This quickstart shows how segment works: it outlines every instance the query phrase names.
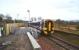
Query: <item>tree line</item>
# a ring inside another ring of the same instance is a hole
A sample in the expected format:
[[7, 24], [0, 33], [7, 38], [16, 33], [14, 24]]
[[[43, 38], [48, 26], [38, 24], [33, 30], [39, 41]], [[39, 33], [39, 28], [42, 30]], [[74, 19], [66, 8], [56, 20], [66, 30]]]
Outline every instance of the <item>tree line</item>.
[[59, 24], [70, 25], [79, 25], [79, 21], [68, 21], [57, 19], [55, 22]]
[[0, 14], [0, 23], [11, 23], [16, 22], [14, 23], [24, 22], [23, 20], [19, 20], [15, 19], [17, 20], [12, 20], [12, 17], [10, 15], [6, 15], [6, 16], [2, 14]]
[[60, 25], [66, 26], [69, 25], [75, 25], [77, 27], [75, 28], [79, 30], [79, 21], [67, 21], [58, 19], [54, 22]]

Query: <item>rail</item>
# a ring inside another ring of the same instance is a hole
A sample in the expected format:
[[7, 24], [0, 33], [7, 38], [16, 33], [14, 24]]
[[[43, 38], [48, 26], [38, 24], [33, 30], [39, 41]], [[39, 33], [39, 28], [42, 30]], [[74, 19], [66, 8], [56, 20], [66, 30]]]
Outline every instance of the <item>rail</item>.
[[79, 47], [71, 44], [63, 40], [58, 38], [59, 37], [51, 36], [49, 37], [48, 38], [48, 39], [54, 42], [58, 45], [66, 49], [67, 50], [79, 50]]

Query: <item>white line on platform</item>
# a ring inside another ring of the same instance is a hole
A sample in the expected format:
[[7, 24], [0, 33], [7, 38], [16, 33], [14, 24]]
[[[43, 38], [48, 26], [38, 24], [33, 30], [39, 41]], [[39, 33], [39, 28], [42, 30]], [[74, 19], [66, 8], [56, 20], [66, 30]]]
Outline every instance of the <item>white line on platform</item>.
[[41, 50], [41, 47], [40, 46], [31, 34], [30, 32], [27, 32], [27, 34], [31, 43], [34, 50]]

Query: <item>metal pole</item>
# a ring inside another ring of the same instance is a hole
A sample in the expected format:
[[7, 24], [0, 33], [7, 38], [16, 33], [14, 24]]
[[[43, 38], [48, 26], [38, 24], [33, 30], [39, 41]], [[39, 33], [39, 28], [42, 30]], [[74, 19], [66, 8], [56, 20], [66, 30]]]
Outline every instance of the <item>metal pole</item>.
[[27, 11], [29, 15], [29, 22], [30, 20], [30, 10], [27, 10]]
[[27, 11], [29, 15], [29, 24], [27, 25], [30, 25], [30, 10], [27, 10]]

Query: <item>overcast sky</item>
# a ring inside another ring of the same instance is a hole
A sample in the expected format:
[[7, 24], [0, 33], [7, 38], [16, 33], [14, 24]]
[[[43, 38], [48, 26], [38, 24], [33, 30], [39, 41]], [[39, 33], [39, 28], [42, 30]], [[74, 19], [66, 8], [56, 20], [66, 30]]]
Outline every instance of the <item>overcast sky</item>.
[[27, 11], [29, 8], [30, 12], [31, 17], [39, 17], [40, 16], [44, 18], [44, 19], [48, 19], [46, 18], [51, 19], [56, 19], [71, 20], [79, 20], [79, 0], [0, 0], [0, 13], [5, 14], [5, 15], [8, 14], [12, 16], [14, 20], [16, 18], [20, 19], [24, 19], [24, 20], [28, 18], [28, 13]]

